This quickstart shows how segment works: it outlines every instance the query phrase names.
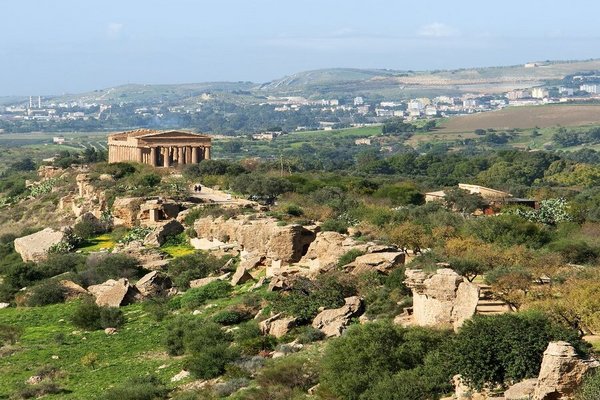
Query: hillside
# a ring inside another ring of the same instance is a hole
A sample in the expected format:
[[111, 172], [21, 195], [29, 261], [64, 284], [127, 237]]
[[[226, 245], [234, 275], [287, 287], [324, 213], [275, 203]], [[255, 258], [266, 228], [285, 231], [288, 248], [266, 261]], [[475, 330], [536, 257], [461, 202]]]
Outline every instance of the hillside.
[[586, 61], [567, 61], [545, 62], [534, 68], [527, 68], [523, 65], [429, 71], [403, 71], [380, 69], [335, 68], [301, 72], [262, 84], [247, 82], [219, 82], [153, 85], [131, 84], [79, 94], [73, 94], [54, 97], [53, 101], [85, 101], [111, 104], [123, 102], [179, 102], [192, 101], [204, 93], [222, 94], [230, 99], [240, 96], [251, 96], [243, 102], [260, 102], [264, 96], [273, 95], [303, 96], [309, 98], [353, 96], [359, 95], [395, 99], [475, 92], [499, 93], [518, 88], [525, 88], [540, 85], [545, 82], [559, 80], [569, 74], [600, 69], [600, 60], [588, 60]]

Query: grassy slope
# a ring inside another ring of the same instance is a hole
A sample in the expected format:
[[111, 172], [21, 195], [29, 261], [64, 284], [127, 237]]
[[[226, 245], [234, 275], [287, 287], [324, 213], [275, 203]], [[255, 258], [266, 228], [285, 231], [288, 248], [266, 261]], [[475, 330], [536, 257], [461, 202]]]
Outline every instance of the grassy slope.
[[[116, 335], [108, 336], [103, 331], [81, 332], [68, 321], [77, 302], [36, 308], [13, 308], [0, 310], [0, 324], [16, 325], [25, 328], [18, 347], [23, 349], [10, 357], [0, 358], [0, 395], [8, 395], [21, 385], [42, 366], [49, 365], [59, 368], [65, 375], [57, 381], [71, 393], [59, 395], [55, 398], [76, 399], [95, 399], [107, 388], [121, 383], [131, 377], [154, 373], [166, 382], [181, 369], [181, 359], [168, 359], [163, 351], [162, 342], [164, 327], [150, 319], [142, 310], [140, 304], [122, 308], [129, 321]], [[98, 362], [94, 369], [83, 365], [80, 359], [89, 353], [98, 353]], [[59, 344], [55, 338], [62, 333], [66, 339], [64, 344]], [[164, 363], [167, 367], [158, 369]], [[58, 356], [58, 360], [51, 357]]]

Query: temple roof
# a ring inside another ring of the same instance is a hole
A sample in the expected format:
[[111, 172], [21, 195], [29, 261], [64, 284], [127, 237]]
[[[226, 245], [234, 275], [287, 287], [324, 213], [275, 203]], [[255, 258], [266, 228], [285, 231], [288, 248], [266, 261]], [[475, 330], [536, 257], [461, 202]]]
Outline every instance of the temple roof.
[[113, 140], [126, 140], [129, 138], [150, 138], [156, 136], [162, 136], [166, 134], [173, 134], [190, 137], [206, 138], [210, 138], [210, 136], [191, 132], [182, 130], [161, 130], [141, 129], [129, 131], [109, 134], [109, 138]]

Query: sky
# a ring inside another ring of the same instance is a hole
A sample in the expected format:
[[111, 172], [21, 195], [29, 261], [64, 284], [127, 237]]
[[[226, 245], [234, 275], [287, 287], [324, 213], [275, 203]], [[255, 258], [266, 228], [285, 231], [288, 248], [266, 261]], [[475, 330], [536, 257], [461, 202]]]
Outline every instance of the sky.
[[242, 81], [265, 82], [307, 70], [336, 67], [423, 70], [520, 64], [528, 61], [600, 58], [600, 2], [589, 0], [463, 0], [295, 0], [111, 0], [95, 1], [73, 0], [0, 0], [0, 96], [17, 95], [43, 95], [85, 92], [129, 83], [158, 84], [221, 81]]

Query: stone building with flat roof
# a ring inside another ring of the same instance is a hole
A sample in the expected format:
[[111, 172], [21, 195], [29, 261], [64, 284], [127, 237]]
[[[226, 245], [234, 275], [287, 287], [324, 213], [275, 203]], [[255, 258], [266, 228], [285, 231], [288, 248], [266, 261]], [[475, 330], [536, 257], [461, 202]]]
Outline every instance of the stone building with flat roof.
[[211, 140], [210, 136], [185, 131], [167, 130], [163, 131], [142, 129], [111, 134], [108, 137], [108, 163], [125, 162], [135, 162], [164, 167], [180, 166], [188, 164], [197, 164], [203, 160], [211, 158]]

